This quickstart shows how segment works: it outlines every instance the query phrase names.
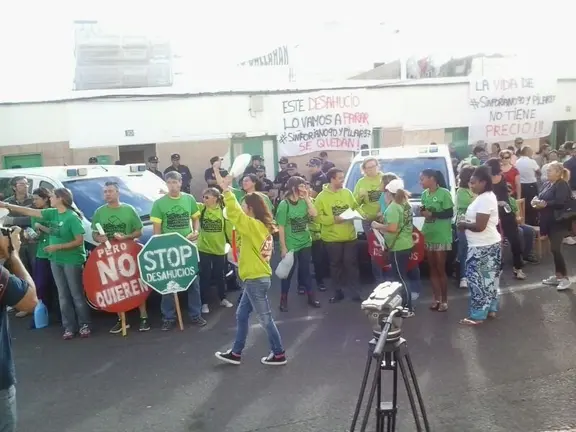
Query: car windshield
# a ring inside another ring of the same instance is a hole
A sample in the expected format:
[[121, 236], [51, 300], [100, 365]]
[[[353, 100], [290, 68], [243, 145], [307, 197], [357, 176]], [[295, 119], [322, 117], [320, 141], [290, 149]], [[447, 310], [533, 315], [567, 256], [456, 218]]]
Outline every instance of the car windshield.
[[144, 220], [149, 219], [153, 202], [162, 195], [159, 190], [163, 189], [166, 190], [166, 186], [164, 182], [155, 175], [148, 176], [144, 179], [142, 175], [132, 176], [108, 176], [104, 177], [76, 179], [63, 182], [64, 186], [72, 191], [75, 203], [89, 221], [97, 208], [104, 204], [103, 197], [103, 189], [106, 182], [114, 182], [118, 184], [120, 191], [120, 201], [134, 207], [139, 216]]
[[[380, 167], [382, 172], [390, 172], [395, 174], [404, 181], [406, 190], [410, 192], [413, 198], [417, 198], [421, 196], [423, 190], [420, 184], [420, 173], [424, 170], [429, 168], [441, 171], [450, 188], [449, 180], [445, 158], [439, 157], [420, 157], [416, 158], [408, 158], [386, 159], [380, 160]], [[361, 162], [357, 162], [351, 167], [348, 179], [346, 185], [347, 189], [353, 190], [358, 180], [362, 177], [361, 166]]]

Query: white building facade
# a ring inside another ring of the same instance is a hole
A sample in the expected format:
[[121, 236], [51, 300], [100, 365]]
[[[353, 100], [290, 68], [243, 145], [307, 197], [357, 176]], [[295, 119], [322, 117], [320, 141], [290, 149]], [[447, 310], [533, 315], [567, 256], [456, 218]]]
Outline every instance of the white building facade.
[[[295, 90], [259, 91], [248, 90], [208, 94], [162, 95], [139, 91], [102, 95], [95, 92], [74, 92], [75, 99], [57, 101], [0, 104], [0, 155], [2, 167], [75, 164], [86, 163], [91, 156], [98, 156], [103, 163], [119, 160], [126, 163], [146, 161], [149, 156], [158, 155], [162, 169], [169, 164], [170, 154], [179, 152], [183, 163], [188, 165], [196, 177], [201, 177], [211, 156], [245, 152], [264, 155], [269, 172], [274, 172], [280, 155], [277, 140], [282, 124], [282, 100], [316, 90], [308, 88]], [[363, 82], [363, 108], [369, 112], [370, 127], [374, 129], [372, 146], [418, 145], [432, 142], [447, 143], [467, 141], [467, 129], [470, 125], [469, 80], [459, 78], [435, 79], [414, 82], [374, 83]], [[576, 138], [576, 79], [563, 79], [558, 81], [554, 113], [554, 126], [549, 137], [553, 144]], [[330, 158], [340, 165], [348, 164], [351, 152], [330, 151]], [[304, 164], [313, 154], [291, 157], [305, 170]], [[342, 88], [339, 92], [358, 92], [353, 88]], [[529, 145], [538, 146], [538, 140], [529, 140]]]

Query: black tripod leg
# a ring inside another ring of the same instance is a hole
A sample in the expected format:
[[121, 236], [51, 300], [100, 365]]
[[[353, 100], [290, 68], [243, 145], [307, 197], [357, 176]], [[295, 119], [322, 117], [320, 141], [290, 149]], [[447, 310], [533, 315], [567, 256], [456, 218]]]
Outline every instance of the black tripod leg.
[[394, 361], [393, 368], [393, 386], [392, 407], [393, 411], [390, 418], [388, 418], [388, 423], [387, 432], [396, 432], [396, 419], [398, 403], [398, 362], [395, 354], [389, 354], [388, 360], [391, 366]]
[[369, 395], [366, 408], [365, 413], [360, 431], [361, 432], [365, 432], [366, 430], [370, 414], [370, 412], [373, 402], [377, 387], [381, 379], [381, 369], [380, 365], [381, 359], [378, 360], [379, 364], [375, 369], [374, 376]]
[[424, 428], [425, 432], [430, 432], [430, 427], [424, 403], [415, 372], [413, 366], [411, 359], [408, 352], [406, 352], [405, 357], [409, 372], [411, 376], [418, 401], [422, 415], [423, 420], [424, 424]]
[[363, 377], [360, 391], [355, 410], [352, 422], [350, 428], [350, 432], [354, 432], [356, 425], [360, 412], [367, 383], [370, 371], [373, 358], [370, 350], [367, 357], [367, 360]]
[[401, 356], [397, 356], [397, 364], [400, 368], [401, 373], [404, 381], [407, 393], [408, 398], [410, 403], [413, 414], [417, 432], [421, 432], [422, 430], [414, 396], [409, 378], [406, 372], [406, 367], [404, 364], [404, 358]]

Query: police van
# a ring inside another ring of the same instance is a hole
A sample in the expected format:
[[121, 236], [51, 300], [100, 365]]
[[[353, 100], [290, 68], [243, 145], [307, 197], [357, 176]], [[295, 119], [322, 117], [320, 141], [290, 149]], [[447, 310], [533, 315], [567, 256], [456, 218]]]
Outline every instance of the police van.
[[103, 195], [103, 188], [106, 182], [117, 182], [120, 192], [120, 198], [122, 202], [133, 206], [143, 222], [143, 234], [140, 240], [144, 244], [153, 233], [152, 224], [150, 220], [150, 214], [153, 202], [167, 192], [167, 187], [164, 181], [154, 174], [147, 170], [145, 164], [132, 164], [127, 166], [113, 165], [87, 165], [29, 168], [0, 170], [0, 198], [4, 200], [13, 195], [11, 180], [18, 176], [25, 176], [29, 182], [29, 194], [35, 189], [41, 187], [51, 190], [64, 187], [72, 191], [75, 206], [83, 215], [82, 221], [85, 231], [85, 242], [88, 250], [93, 249], [96, 244], [92, 238], [91, 219], [96, 209], [104, 204]]
[[[448, 145], [442, 144], [434, 144], [432, 145], [416, 146], [414, 145], [361, 150], [354, 158], [345, 177], [345, 187], [353, 191], [357, 182], [363, 176], [361, 166], [366, 158], [372, 157], [378, 160], [381, 172], [386, 173], [393, 173], [403, 180], [406, 189], [411, 195], [410, 202], [415, 214], [413, 223], [420, 230], [424, 223], [424, 218], [419, 216], [420, 200], [423, 190], [420, 184], [420, 173], [426, 169], [432, 169], [442, 172], [455, 203], [456, 197], [456, 181], [452, 166], [452, 162]], [[362, 227], [361, 221], [355, 220], [355, 226], [359, 240], [365, 241], [366, 237]], [[363, 241], [360, 247], [361, 262], [370, 261]]]

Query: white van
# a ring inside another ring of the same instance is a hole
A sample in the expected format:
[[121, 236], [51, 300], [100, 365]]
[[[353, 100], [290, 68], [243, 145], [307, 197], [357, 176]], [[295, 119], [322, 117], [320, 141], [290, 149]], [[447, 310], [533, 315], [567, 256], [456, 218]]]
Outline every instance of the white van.
[[[448, 188], [451, 192], [454, 203], [456, 198], [456, 181], [452, 167], [452, 163], [448, 145], [441, 144], [440, 145], [408, 146], [392, 147], [362, 150], [355, 156], [349, 168], [345, 178], [345, 187], [353, 191], [356, 184], [362, 176], [361, 167], [363, 161], [369, 157], [375, 157], [379, 162], [381, 171], [394, 173], [404, 181], [405, 187], [411, 194], [410, 202], [417, 215], [419, 212], [420, 198], [423, 191], [420, 184], [420, 173], [428, 168], [440, 171], [446, 180]], [[420, 230], [424, 222], [423, 217], [414, 217], [414, 225]], [[359, 238], [365, 238], [360, 220], [355, 225]]]
[[29, 190], [30, 194], [36, 188], [43, 187], [51, 190], [64, 187], [72, 191], [75, 205], [83, 214], [83, 224], [86, 232], [85, 237], [86, 246], [89, 250], [96, 245], [92, 237], [91, 222], [92, 216], [97, 208], [104, 204], [103, 195], [103, 188], [106, 182], [114, 182], [118, 184], [122, 202], [132, 205], [136, 210], [144, 224], [143, 235], [140, 240], [144, 244], [152, 234], [152, 224], [150, 220], [150, 213], [153, 202], [167, 192], [167, 187], [164, 181], [154, 174], [147, 170], [145, 164], [131, 164], [130, 166], [110, 165], [87, 165], [29, 168], [0, 170], [0, 192], [2, 201], [14, 194], [10, 182], [15, 176], [25, 176], [30, 183]]

